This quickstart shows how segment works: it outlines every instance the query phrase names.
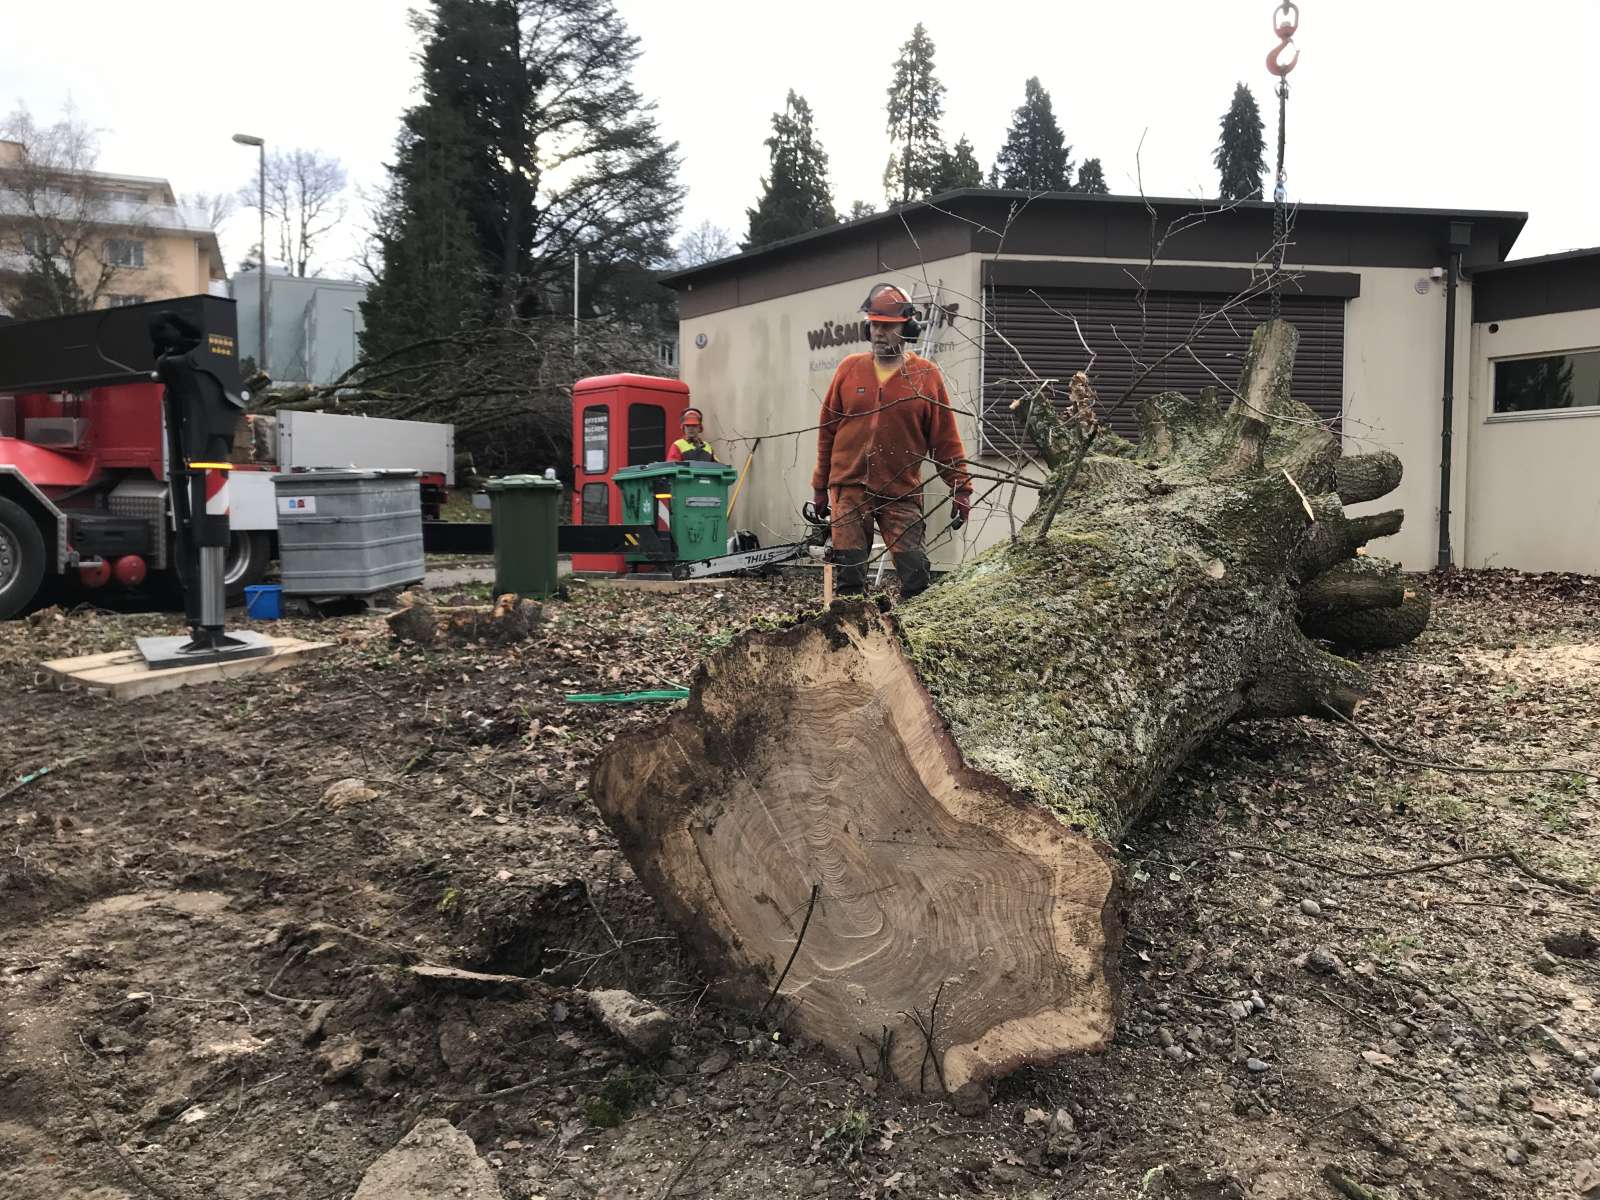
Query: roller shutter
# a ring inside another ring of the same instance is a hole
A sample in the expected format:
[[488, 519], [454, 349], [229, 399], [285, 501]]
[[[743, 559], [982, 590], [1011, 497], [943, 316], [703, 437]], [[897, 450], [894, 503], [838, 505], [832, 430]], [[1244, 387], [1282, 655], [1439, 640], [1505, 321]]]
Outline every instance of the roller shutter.
[[[1172, 389], [1192, 396], [1217, 383], [1205, 368], [1235, 387], [1252, 329], [1267, 317], [1265, 297], [1213, 321], [1191, 344], [1194, 356], [1181, 349], [1148, 375], [1120, 407], [1113, 407], [1145, 367], [1188, 337], [1196, 322], [1229, 299], [1226, 294], [1157, 290], [1145, 294], [1143, 314], [1136, 291], [1095, 288], [1001, 287], [987, 289], [991, 320], [985, 330], [982, 407], [983, 451], [1013, 453], [1024, 435], [1010, 405], [1036, 377], [1059, 380], [1058, 402], [1065, 398], [1065, 382], [1088, 361], [1083, 341], [1096, 352], [1092, 376], [1102, 405], [1101, 419], [1123, 437], [1137, 438], [1137, 410], [1142, 399]], [[1282, 315], [1297, 327], [1300, 337], [1295, 369], [1295, 395], [1335, 426], [1343, 411], [1344, 298], [1290, 294], [1282, 297]]]

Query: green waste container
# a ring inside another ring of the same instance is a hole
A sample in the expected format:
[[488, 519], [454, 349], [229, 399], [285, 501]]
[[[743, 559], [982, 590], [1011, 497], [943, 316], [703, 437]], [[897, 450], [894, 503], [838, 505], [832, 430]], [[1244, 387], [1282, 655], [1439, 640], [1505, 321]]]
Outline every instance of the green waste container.
[[[651, 525], [670, 530], [677, 562], [699, 561], [726, 553], [728, 492], [739, 473], [725, 464], [696, 462], [653, 463], [619, 470], [613, 475], [622, 497], [622, 523]], [[653, 561], [643, 550], [624, 553], [627, 562]]]
[[558, 510], [564, 487], [559, 481], [526, 474], [489, 479], [484, 487], [491, 499], [495, 566], [495, 594], [513, 593], [525, 596], [552, 596], [557, 591]]

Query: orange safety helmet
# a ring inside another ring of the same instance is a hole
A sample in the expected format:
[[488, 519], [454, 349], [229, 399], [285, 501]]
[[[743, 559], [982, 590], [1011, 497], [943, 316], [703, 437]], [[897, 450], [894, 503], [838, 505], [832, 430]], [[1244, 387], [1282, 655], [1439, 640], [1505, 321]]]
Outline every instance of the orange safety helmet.
[[901, 322], [915, 317], [915, 309], [903, 291], [894, 284], [875, 284], [859, 311], [867, 314], [866, 319], [872, 322]]
[[703, 426], [703, 415], [699, 409], [691, 406], [686, 408], [682, 413], [681, 422], [685, 426], [690, 425]]
[[874, 285], [859, 311], [866, 313], [866, 321], [874, 323], [900, 323], [902, 336], [908, 340], [914, 340], [921, 335], [921, 328], [917, 320], [916, 308], [900, 288], [893, 284], [882, 283]]

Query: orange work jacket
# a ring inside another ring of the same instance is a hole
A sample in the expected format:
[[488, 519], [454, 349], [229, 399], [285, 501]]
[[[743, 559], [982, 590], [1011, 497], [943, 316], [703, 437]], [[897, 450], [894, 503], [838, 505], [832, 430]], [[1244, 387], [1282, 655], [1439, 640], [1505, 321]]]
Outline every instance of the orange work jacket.
[[839, 364], [822, 404], [818, 435], [818, 458], [812, 481], [814, 489], [858, 485], [882, 495], [899, 496], [914, 492], [922, 485], [924, 461], [929, 458], [953, 492], [971, 491], [971, 482], [965, 470], [965, 452], [941, 374], [936, 364], [907, 351], [898, 370], [880, 385], [872, 353], [853, 354]]

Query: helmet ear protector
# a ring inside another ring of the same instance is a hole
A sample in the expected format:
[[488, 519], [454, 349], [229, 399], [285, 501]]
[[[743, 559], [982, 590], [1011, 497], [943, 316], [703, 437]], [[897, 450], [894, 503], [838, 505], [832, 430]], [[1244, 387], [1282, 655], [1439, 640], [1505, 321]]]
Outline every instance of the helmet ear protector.
[[914, 340], [921, 336], [922, 330], [915, 307], [901, 289], [891, 284], [878, 284], [873, 287], [859, 311], [867, 314], [868, 323], [900, 323], [902, 337], [908, 340]]

